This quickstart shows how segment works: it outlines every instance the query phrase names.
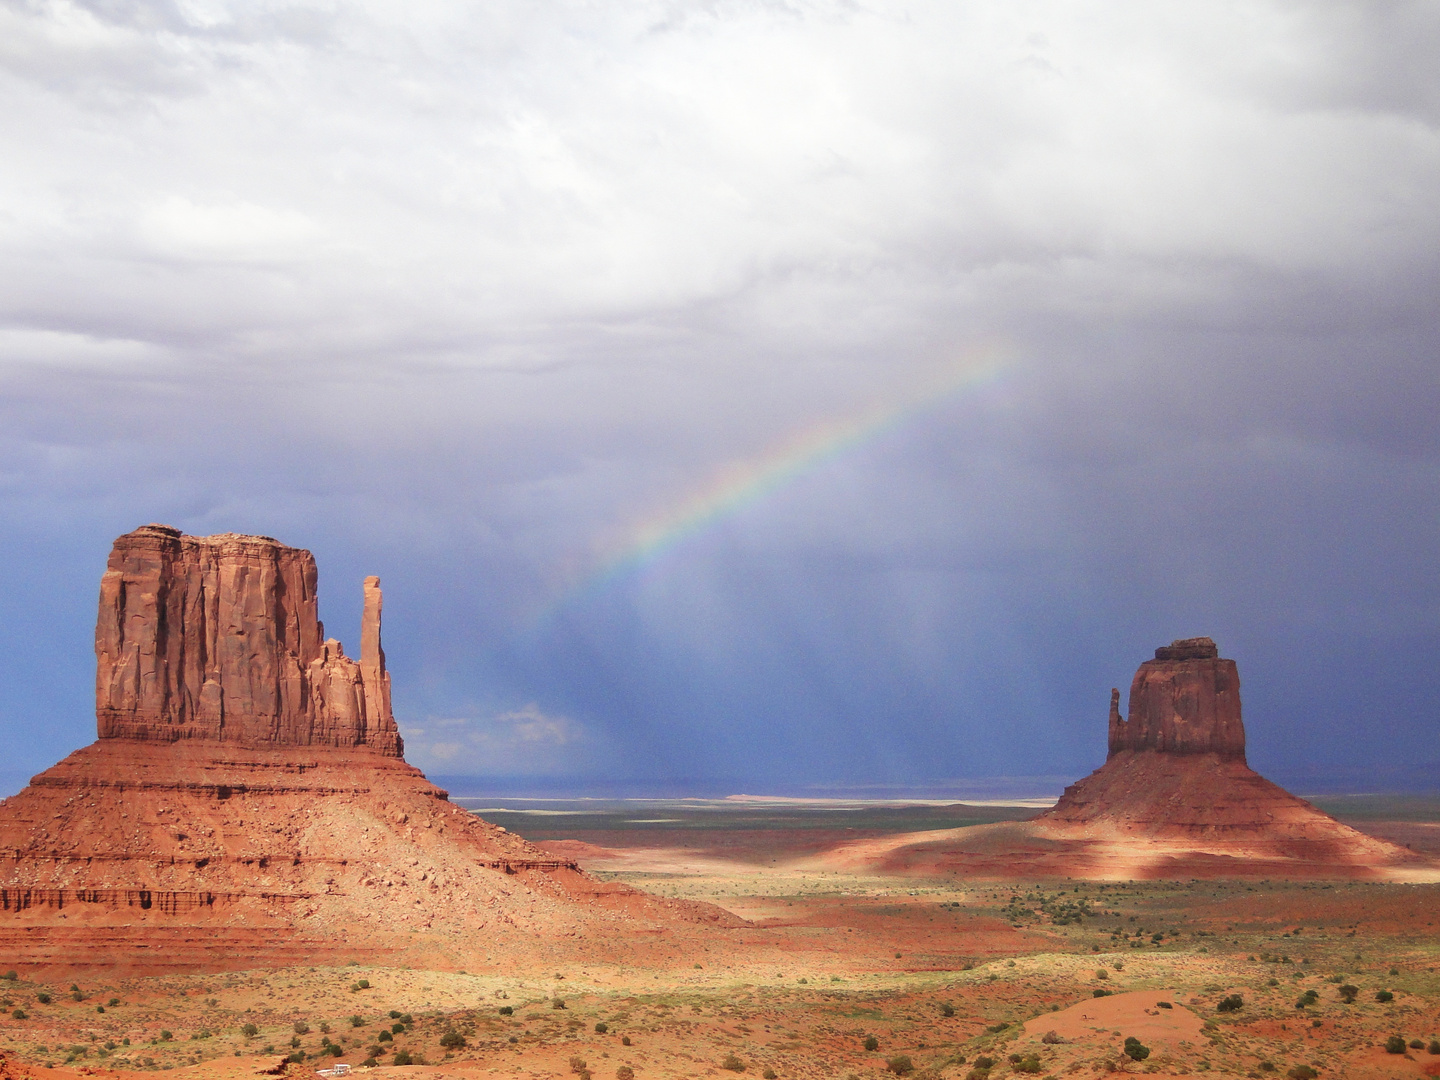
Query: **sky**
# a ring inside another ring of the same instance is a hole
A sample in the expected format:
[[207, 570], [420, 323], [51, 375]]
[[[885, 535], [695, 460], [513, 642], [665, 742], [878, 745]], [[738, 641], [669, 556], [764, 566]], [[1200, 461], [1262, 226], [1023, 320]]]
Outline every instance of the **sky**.
[[481, 4], [255, 0], [3, 0], [0, 4], [0, 729], [8, 789], [93, 738], [93, 632], [98, 581], [113, 537], [146, 523], [270, 535], [316, 553], [326, 628], [356, 651], [363, 575], [381, 575], [394, 703], [413, 763], [483, 790], [695, 794], [918, 790], [1000, 777], [1079, 777], [1103, 761], [1109, 690], [1170, 639], [1208, 633], [1239, 664], [1252, 765], [1293, 785], [1411, 786], [1440, 756], [1440, 7], [1418, 2], [912, 2], [629, 0]]

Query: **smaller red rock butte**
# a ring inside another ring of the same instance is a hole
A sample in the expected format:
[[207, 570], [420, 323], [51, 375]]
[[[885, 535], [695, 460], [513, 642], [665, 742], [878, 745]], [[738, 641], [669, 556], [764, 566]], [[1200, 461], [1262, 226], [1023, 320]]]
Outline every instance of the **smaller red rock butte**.
[[347, 658], [339, 641], [326, 638], [317, 614], [317, 568], [312, 554], [267, 537], [232, 534], [196, 537], [153, 523], [116, 539], [101, 584], [95, 646], [97, 722], [99, 737], [164, 742], [201, 738], [257, 746], [365, 746], [397, 758], [404, 750], [391, 709], [390, 681], [380, 640], [382, 598], [378, 577], [366, 578], [360, 662]]
[[1124, 751], [1150, 750], [1183, 754], [1215, 754], [1223, 760], [1245, 761], [1245, 735], [1241, 718], [1240, 683], [1235, 661], [1219, 657], [1216, 644], [1209, 636], [1175, 640], [1168, 646], [1155, 649], [1155, 659], [1143, 662], [1135, 674], [1130, 691], [1128, 718], [1119, 717], [1119, 689], [1112, 689], [1109, 724], [1109, 758]]

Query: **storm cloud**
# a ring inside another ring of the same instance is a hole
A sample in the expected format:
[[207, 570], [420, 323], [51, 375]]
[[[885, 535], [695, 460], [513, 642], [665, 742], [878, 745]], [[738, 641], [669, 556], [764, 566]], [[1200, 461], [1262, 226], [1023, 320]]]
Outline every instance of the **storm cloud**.
[[[150, 520], [196, 532], [261, 532], [316, 551], [328, 631], [356, 639], [362, 574], [382, 575], [397, 715], [422, 768], [501, 781], [789, 791], [1004, 775], [1078, 775], [1100, 761], [1109, 689], [1170, 638], [1209, 633], [1240, 666], [1254, 764], [1285, 778], [1431, 762], [1440, 721], [1440, 192], [1440, 15], [1430, 3], [1011, 3], [680, 2], [436, 4], [41, 1], [0, 3], [0, 726], [14, 769], [34, 771], [93, 737], [93, 602], [110, 539]], [[644, 532], [747, 463], [783, 463], [798, 434], [889, 415], [612, 571]], [[919, 388], [980, 359], [989, 374], [918, 399]]]

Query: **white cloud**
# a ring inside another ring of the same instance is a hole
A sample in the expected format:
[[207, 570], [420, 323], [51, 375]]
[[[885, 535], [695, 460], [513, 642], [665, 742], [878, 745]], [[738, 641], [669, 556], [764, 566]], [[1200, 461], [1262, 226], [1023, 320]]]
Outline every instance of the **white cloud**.
[[581, 725], [566, 716], [545, 712], [534, 702], [517, 709], [479, 717], [451, 717], [430, 719], [422, 725], [404, 725], [401, 730], [407, 744], [407, 758], [426, 768], [472, 775], [497, 775], [514, 776], [582, 773], [597, 763], [595, 741]]

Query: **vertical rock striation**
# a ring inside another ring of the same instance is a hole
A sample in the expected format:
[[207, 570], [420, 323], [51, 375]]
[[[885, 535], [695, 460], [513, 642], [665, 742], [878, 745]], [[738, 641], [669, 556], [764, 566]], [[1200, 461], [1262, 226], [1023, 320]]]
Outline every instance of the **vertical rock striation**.
[[231, 534], [191, 538], [168, 526], [148, 525], [116, 539], [102, 580], [96, 632], [96, 706], [99, 737], [166, 742], [202, 738], [250, 745], [367, 747], [397, 758], [403, 749], [390, 706], [389, 680], [380, 643], [380, 591], [378, 578], [367, 578], [361, 664], [345, 656], [339, 641], [326, 640], [317, 614], [316, 567], [312, 554], [266, 537]]
[[1239, 675], [1234, 660], [1219, 658], [1215, 642], [1207, 637], [1177, 640], [1155, 650], [1155, 659], [1143, 662], [1132, 679], [1127, 719], [1119, 717], [1119, 690], [1112, 690], [1109, 725], [1109, 758], [1125, 751], [1151, 750], [1180, 754], [1216, 754], [1223, 760], [1245, 761], [1245, 736], [1241, 716]]

